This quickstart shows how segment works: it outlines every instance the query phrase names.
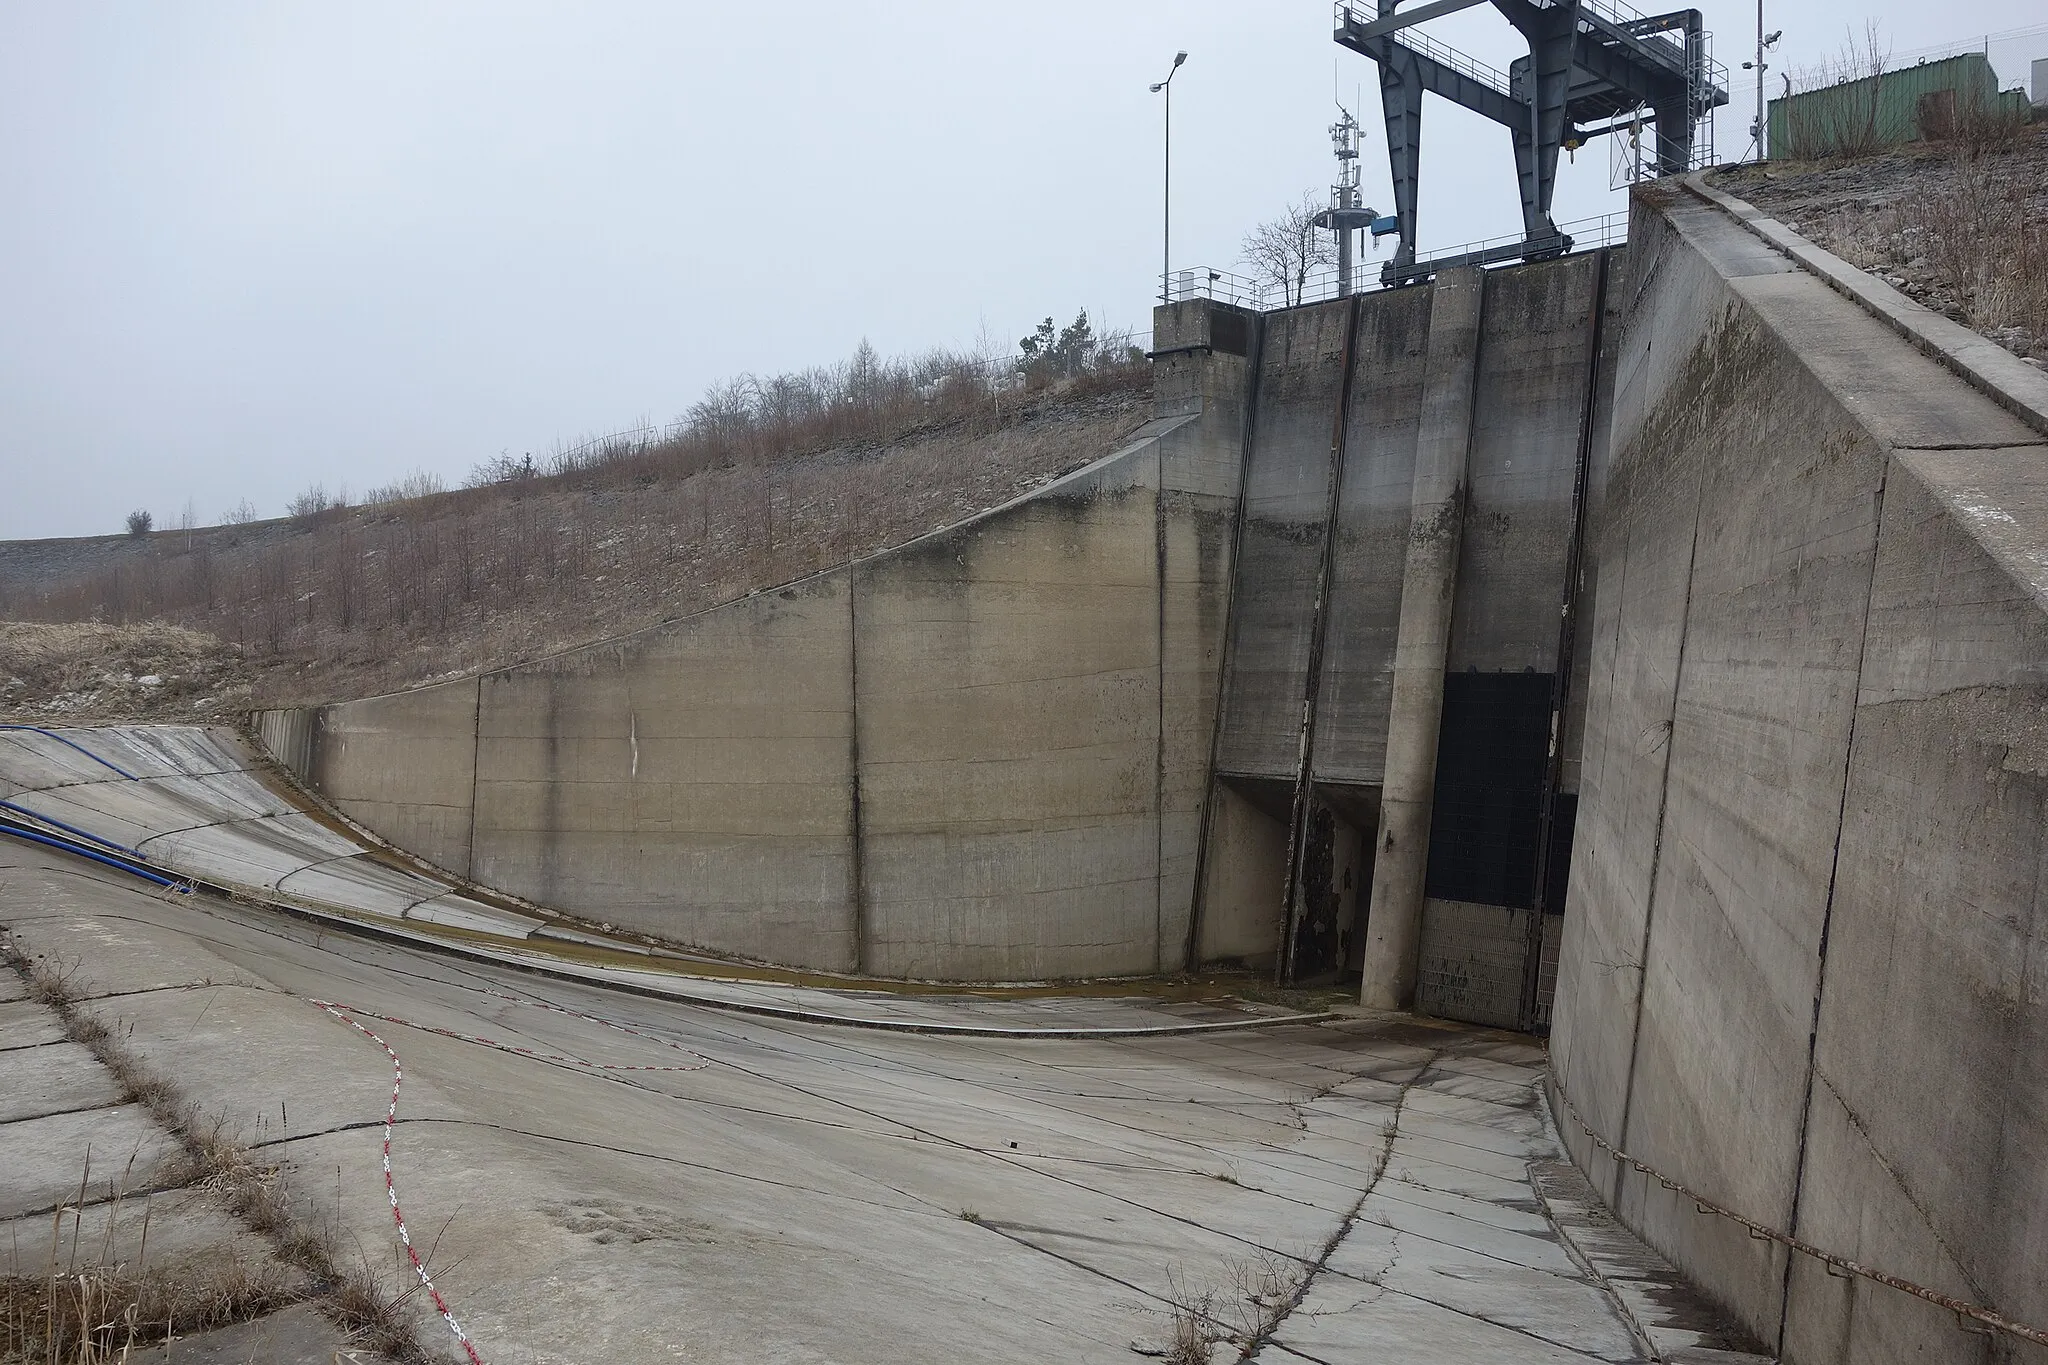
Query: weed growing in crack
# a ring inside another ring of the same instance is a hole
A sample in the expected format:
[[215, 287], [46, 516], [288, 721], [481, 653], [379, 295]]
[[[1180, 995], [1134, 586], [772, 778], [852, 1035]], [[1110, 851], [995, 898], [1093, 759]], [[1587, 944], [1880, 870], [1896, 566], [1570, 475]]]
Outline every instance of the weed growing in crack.
[[1168, 1325], [1164, 1349], [1144, 1353], [1155, 1354], [1169, 1365], [1209, 1365], [1212, 1344], [1230, 1339], [1217, 1316], [1215, 1291], [1193, 1292], [1181, 1270], [1168, 1268]]
[[[126, 1350], [107, 1346], [117, 1331], [181, 1332], [241, 1320], [307, 1296], [290, 1288], [289, 1270], [300, 1271], [311, 1284], [311, 1299], [339, 1328], [402, 1365], [427, 1365], [430, 1359], [406, 1307], [416, 1289], [394, 1296], [385, 1291], [360, 1245], [355, 1264], [343, 1265], [338, 1257], [338, 1217], [311, 1224], [298, 1217], [287, 1166], [262, 1162], [239, 1141], [224, 1113], [207, 1117], [173, 1080], [154, 1071], [85, 1006], [78, 961], [24, 956], [12, 938], [0, 933], [0, 958], [24, 977], [30, 996], [55, 1012], [69, 1037], [85, 1046], [118, 1081], [126, 1099], [140, 1104], [182, 1145], [189, 1168], [175, 1184], [195, 1185], [231, 1210], [247, 1226], [271, 1240], [279, 1262], [227, 1269], [217, 1279], [180, 1271], [126, 1272], [116, 1263], [59, 1276], [9, 1277], [1, 1283], [0, 1332], [11, 1332], [17, 1303], [27, 1313], [40, 1312], [45, 1325], [38, 1353], [11, 1353], [12, 1338], [0, 1335], [0, 1358], [83, 1365], [123, 1360]], [[89, 1323], [91, 1330], [55, 1337], [59, 1322]], [[78, 1213], [83, 1213], [85, 1185], [82, 1181]]]
[[275, 1263], [248, 1260], [233, 1250], [201, 1260], [187, 1259], [152, 1267], [110, 1257], [61, 1265], [57, 1254], [65, 1218], [81, 1221], [85, 1211], [66, 1207], [55, 1214], [50, 1261], [41, 1273], [0, 1275], [0, 1359], [60, 1365], [108, 1365], [173, 1336], [200, 1332], [274, 1311], [302, 1297], [289, 1274]]
[[[1138, 1349], [1180, 1365], [1195, 1361], [1207, 1365], [1211, 1347], [1223, 1342], [1238, 1347], [1237, 1362], [1249, 1361], [1275, 1339], [1282, 1325], [1302, 1307], [1310, 1289], [1362, 1215], [1366, 1203], [1389, 1168], [1401, 1113], [1408, 1095], [1435, 1064], [1434, 1053], [1401, 1087], [1392, 1111], [1379, 1128], [1380, 1143], [1371, 1156], [1364, 1185], [1352, 1206], [1320, 1247], [1310, 1247], [1295, 1256], [1268, 1249], [1228, 1263], [1228, 1291], [1192, 1292], [1180, 1271], [1168, 1269], [1168, 1330], [1166, 1347], [1159, 1350]], [[1392, 1269], [1392, 1260], [1374, 1277], [1374, 1284]], [[1315, 1098], [1334, 1092], [1336, 1084], [1319, 1090]], [[1302, 1122], [1301, 1106], [1288, 1101]]]
[[1233, 1292], [1230, 1300], [1236, 1317], [1236, 1330], [1231, 1339], [1242, 1348], [1238, 1359], [1246, 1360], [1271, 1339], [1281, 1324], [1298, 1303], [1310, 1279], [1313, 1263], [1306, 1259], [1263, 1249], [1255, 1256], [1234, 1261], [1231, 1267]]

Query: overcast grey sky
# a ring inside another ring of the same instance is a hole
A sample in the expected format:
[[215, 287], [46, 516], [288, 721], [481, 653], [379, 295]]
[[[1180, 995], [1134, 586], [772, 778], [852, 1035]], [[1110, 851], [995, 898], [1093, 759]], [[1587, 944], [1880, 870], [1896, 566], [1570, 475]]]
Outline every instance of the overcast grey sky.
[[[885, 352], [1018, 336], [1048, 312], [1064, 323], [1081, 306], [1110, 325], [1147, 326], [1160, 255], [1160, 98], [1147, 93], [1180, 47], [1192, 55], [1174, 82], [1174, 261], [1232, 266], [1245, 229], [1306, 189], [1325, 190], [1333, 92], [1367, 91], [1367, 201], [1391, 208], [1370, 62], [1335, 48], [1325, 0], [952, 4], [178, 4], [0, 3], [0, 538], [112, 533], [137, 505], [169, 525], [189, 497], [204, 524], [246, 496], [268, 516], [315, 479], [359, 492], [423, 466], [456, 483], [476, 460], [676, 415], [715, 378], [836, 361], [864, 337]], [[1506, 134], [1435, 100], [1425, 111], [1424, 246], [1451, 244], [1517, 227]], [[1774, 4], [1789, 66], [1823, 58], [1869, 16], [1899, 52], [2040, 22], [2038, 0]], [[1559, 219], [1619, 208], [1597, 143], [1562, 174]], [[1440, 37], [1503, 66], [1516, 50], [1511, 29], [1485, 6], [1430, 26]], [[1755, 37], [1753, 5], [1707, 5], [1720, 59], [1735, 69]], [[1721, 154], [1738, 154], [1747, 114], [1724, 123]]]

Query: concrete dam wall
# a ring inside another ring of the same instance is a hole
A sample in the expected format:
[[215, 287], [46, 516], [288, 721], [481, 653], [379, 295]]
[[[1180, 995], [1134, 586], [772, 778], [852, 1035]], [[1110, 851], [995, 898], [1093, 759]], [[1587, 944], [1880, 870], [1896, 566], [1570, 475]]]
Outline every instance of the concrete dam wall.
[[[1603, 409], [1595, 397], [1609, 261], [1595, 253], [1506, 270], [1448, 273], [1433, 284], [1266, 315], [1253, 414], [1199, 928], [1200, 957], [1280, 955], [1283, 977], [1308, 982], [1365, 966], [1367, 906], [1379, 910], [1387, 848], [1412, 855], [1417, 937], [1400, 950], [1417, 964], [1402, 994], [1426, 1011], [1479, 1022], [1538, 1028], [1546, 1020], [1578, 778], [1561, 742], [1575, 727], [1571, 684], [1580, 510]], [[1417, 615], [1416, 553], [1445, 505], [1460, 514], [1422, 599], [1441, 620], [1434, 655], [1403, 644]], [[1396, 682], [1406, 648], [1435, 710], [1403, 709]], [[1417, 808], [1415, 829], [1398, 831], [1383, 799], [1391, 788]], [[1389, 787], [1390, 755], [1410, 740], [1409, 773]], [[1432, 477], [1452, 496], [1429, 502]]]
[[[354, 820], [449, 872], [556, 908], [685, 943], [796, 966], [910, 977], [1012, 979], [1140, 973], [1233, 959], [1312, 981], [1358, 965], [1374, 852], [1418, 443], [1453, 432], [1460, 480], [1469, 460], [1473, 510], [1456, 566], [1442, 805], [1462, 841], [1428, 868], [1426, 1006], [1494, 1023], [1528, 1022], [1536, 958], [1557, 933], [1539, 934], [1538, 850], [1568, 849], [1573, 773], [1548, 759], [1553, 714], [1564, 704], [1565, 609], [1588, 449], [1605, 259], [1594, 254], [1375, 295], [1262, 316], [1199, 300], [1159, 309], [1155, 341], [1156, 419], [1130, 446], [1020, 500], [904, 546], [656, 628], [516, 667], [391, 695], [257, 717], [260, 733], [287, 766]], [[1448, 417], [1425, 401], [1437, 371], [1466, 398]]]
[[1553, 1033], [1552, 1101], [1568, 1147], [1616, 1211], [1796, 1365], [2048, 1360], [2015, 1338], [1962, 1333], [1953, 1310], [1786, 1247], [1785, 1237], [2028, 1323], [2048, 1324], [2048, 381], [2004, 357], [2031, 398], [1958, 375], [1977, 339], [1939, 334], [1871, 281], [1708, 192], [1667, 186], [1639, 198], [1629, 246], [1259, 315], [1198, 299], [1155, 314], [1156, 419], [1132, 445], [1014, 503], [896, 549], [627, 638], [435, 688], [258, 718], [273, 752], [353, 818], [452, 871], [569, 911], [684, 942], [795, 965], [958, 980], [1101, 975], [1237, 960], [1299, 983], [1359, 974], [1368, 1002]]
[[[1711, 203], [1679, 190], [1633, 225], [1608, 469], [1589, 540], [1598, 569], [1580, 799], [1552, 1048], [1559, 1124], [1575, 1156], [1618, 1213], [1799, 1365], [2048, 1360], [2012, 1337], [1971, 1334], [1948, 1309], [1789, 1251], [1696, 1203], [1694, 1194], [1827, 1251], [2038, 1327], [2048, 1323], [2048, 544], [2048, 402], [2029, 425]], [[1845, 287], [1880, 286], [1808, 252]], [[1682, 1188], [1613, 1159], [1594, 1134]], [[1927, 350], [1983, 343], [1940, 337], [1929, 314]]]

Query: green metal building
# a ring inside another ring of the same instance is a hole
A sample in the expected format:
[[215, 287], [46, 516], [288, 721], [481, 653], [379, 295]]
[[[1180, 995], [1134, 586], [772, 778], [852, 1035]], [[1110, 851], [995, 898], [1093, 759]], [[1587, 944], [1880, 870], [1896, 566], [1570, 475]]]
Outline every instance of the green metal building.
[[1953, 136], [1967, 120], [2008, 117], [2023, 122], [2032, 115], [2025, 91], [2000, 92], [1996, 74], [1984, 53], [1970, 52], [1773, 100], [1768, 105], [1768, 147], [1773, 158], [1805, 160], [1865, 153], [1912, 141]]

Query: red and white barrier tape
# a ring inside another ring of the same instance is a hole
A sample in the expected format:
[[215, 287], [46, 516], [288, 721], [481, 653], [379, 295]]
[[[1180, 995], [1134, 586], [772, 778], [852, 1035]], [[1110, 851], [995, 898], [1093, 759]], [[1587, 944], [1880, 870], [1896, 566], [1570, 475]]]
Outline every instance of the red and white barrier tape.
[[403, 1075], [399, 1056], [386, 1040], [353, 1016], [360, 1016], [540, 1060], [610, 1071], [684, 1072], [709, 1066], [709, 1060], [669, 1040], [656, 1038], [625, 1025], [541, 1001], [531, 1001], [487, 989], [484, 993], [512, 1003], [530, 1006], [590, 1022], [670, 1047], [696, 1059], [691, 1065], [661, 1065], [611, 1064], [544, 1052], [483, 1037], [461, 1033], [318, 999], [309, 1002], [377, 1044], [390, 1059], [393, 1067], [393, 1085], [382, 1133], [382, 1169], [387, 1196], [398, 1234], [415, 1275], [473, 1365], [485, 1365], [477, 1347], [459, 1323], [416, 1250], [399, 1201], [391, 1160], [391, 1149]]

